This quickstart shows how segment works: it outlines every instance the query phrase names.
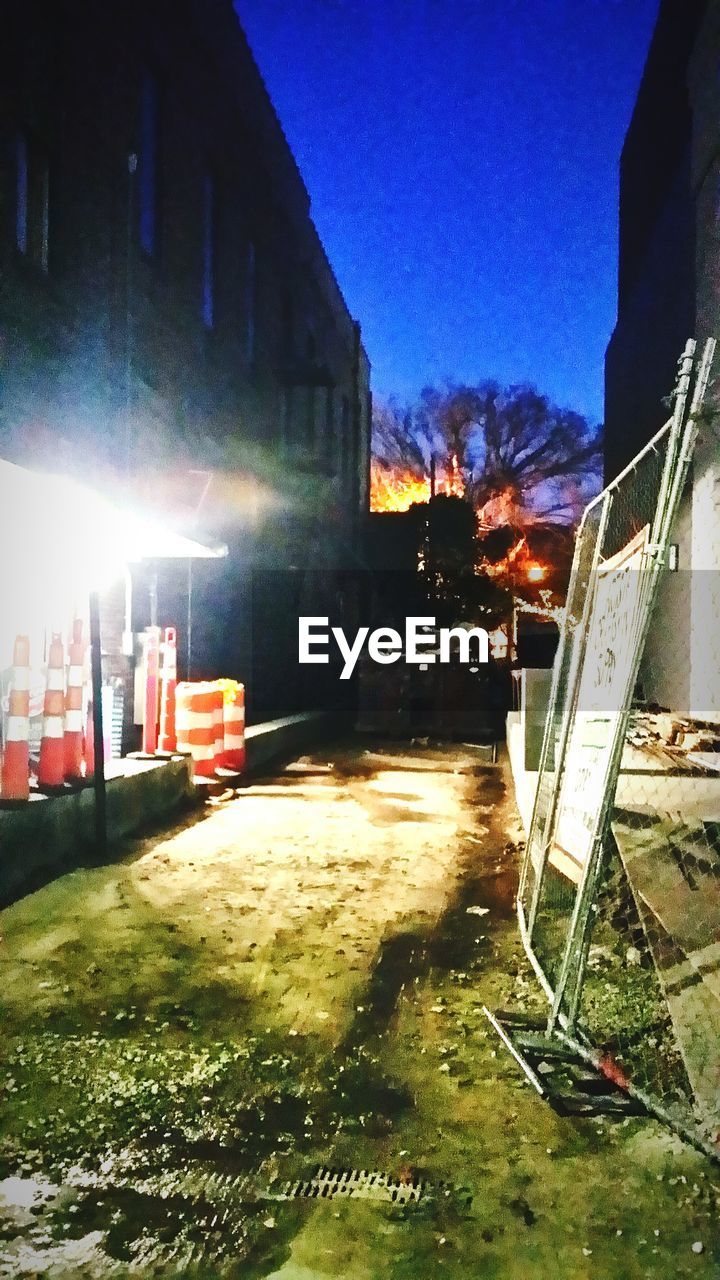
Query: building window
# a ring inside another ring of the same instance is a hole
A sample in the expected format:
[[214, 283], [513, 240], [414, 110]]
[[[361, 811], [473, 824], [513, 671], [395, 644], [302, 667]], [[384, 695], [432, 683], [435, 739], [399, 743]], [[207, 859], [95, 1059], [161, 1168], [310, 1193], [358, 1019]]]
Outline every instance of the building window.
[[282, 321], [283, 329], [282, 342], [284, 359], [291, 361], [294, 355], [294, 308], [292, 296], [289, 292], [286, 292], [283, 301], [283, 316]]
[[325, 438], [324, 443], [325, 461], [330, 471], [334, 471], [336, 464], [336, 450], [334, 434], [335, 426], [334, 401], [334, 392], [332, 386], [327, 386], [326, 393]]
[[157, 84], [153, 76], [146, 74], [143, 80], [141, 95], [140, 113], [138, 168], [138, 192], [139, 238], [142, 249], [148, 256], [153, 257], [157, 251], [158, 195], [158, 102]]
[[338, 471], [342, 485], [344, 486], [348, 478], [347, 474], [350, 456], [350, 403], [347, 395], [342, 395], [341, 422], [338, 446]]
[[308, 454], [314, 456], [316, 448], [316, 401], [315, 388], [309, 385], [306, 389], [305, 440], [304, 441]]
[[307, 339], [306, 352], [308, 384], [306, 390], [305, 444], [309, 453], [314, 455], [316, 447], [316, 396], [314, 382], [316, 359], [316, 343], [314, 335], [310, 332]]
[[256, 320], [257, 298], [257, 273], [256, 250], [255, 244], [251, 241], [247, 244], [245, 272], [245, 297], [244, 301], [245, 309], [245, 357], [249, 364], [254, 363], [256, 352]]
[[16, 240], [17, 246], [21, 253], [26, 254], [28, 246], [28, 165], [27, 142], [24, 136], [18, 136], [16, 146], [17, 168], [16, 193]]
[[288, 454], [292, 451], [294, 428], [294, 390], [292, 386], [288, 386], [283, 389], [282, 404], [281, 443], [284, 452]]
[[16, 242], [18, 250], [46, 274], [49, 266], [49, 166], [47, 155], [30, 143], [25, 135], [19, 135], [16, 144]]
[[211, 175], [206, 174], [203, 185], [202, 263], [202, 295], [201, 310], [203, 323], [207, 329], [212, 329], [215, 322], [214, 287], [215, 281], [215, 184]]

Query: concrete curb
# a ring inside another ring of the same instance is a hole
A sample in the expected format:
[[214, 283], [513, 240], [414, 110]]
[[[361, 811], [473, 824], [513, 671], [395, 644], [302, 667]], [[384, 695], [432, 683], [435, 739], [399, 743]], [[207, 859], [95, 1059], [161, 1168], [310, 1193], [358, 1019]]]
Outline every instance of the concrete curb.
[[[50, 797], [34, 794], [23, 808], [0, 811], [0, 902], [6, 902], [26, 891], [43, 876], [66, 863], [75, 864], [94, 848], [94, 789], [88, 786], [80, 790]], [[116, 842], [192, 803], [193, 795], [189, 762], [184, 756], [161, 761], [122, 761], [122, 768], [106, 779], [108, 844]]]
[[246, 750], [247, 756], [246, 775], [256, 775], [279, 761], [290, 758], [311, 746], [339, 725], [339, 718], [335, 712], [315, 711], [295, 715], [254, 725], [246, 729]]
[[[94, 790], [89, 786], [79, 790], [49, 797], [34, 793], [27, 804], [17, 809], [0, 810], [0, 905], [31, 891], [37, 884], [80, 864], [94, 849]], [[109, 766], [107, 782], [107, 829], [109, 846], [167, 819], [182, 808], [201, 803], [201, 797], [192, 783], [191, 759], [185, 755], [166, 760], [125, 759]], [[247, 766], [244, 777], [253, 777], [296, 755], [339, 726], [340, 720], [336, 712], [314, 711], [251, 726], [246, 730]]]

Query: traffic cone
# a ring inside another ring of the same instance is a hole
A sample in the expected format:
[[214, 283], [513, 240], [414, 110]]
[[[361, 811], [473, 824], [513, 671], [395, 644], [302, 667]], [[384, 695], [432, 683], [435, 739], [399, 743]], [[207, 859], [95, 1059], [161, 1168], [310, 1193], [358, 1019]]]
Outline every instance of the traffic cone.
[[64, 781], [64, 659], [62, 639], [60, 633], [53, 633], [49, 651], [44, 708], [43, 728], [38, 769], [38, 785], [40, 789], [62, 788]]
[[84, 648], [82, 634], [83, 625], [81, 619], [75, 619], [73, 626], [72, 640], [69, 646], [69, 661], [65, 699], [64, 742], [64, 775], [66, 781], [75, 782], [82, 780], [83, 774], [83, 692], [84, 672], [83, 668]]
[[177, 745], [175, 713], [177, 675], [177, 635], [175, 627], [167, 627], [164, 633], [164, 642], [161, 647], [162, 663], [160, 676], [161, 686], [159, 750], [163, 752], [175, 752]]
[[0, 783], [2, 799], [9, 802], [23, 802], [29, 800], [29, 641], [27, 636], [16, 636], [13, 658], [14, 671], [12, 685], [9, 697], [9, 712]]
[[155, 754], [158, 742], [157, 731], [158, 707], [158, 678], [160, 631], [159, 627], [152, 625], [145, 630], [145, 691], [142, 745], [142, 755], [151, 756]]

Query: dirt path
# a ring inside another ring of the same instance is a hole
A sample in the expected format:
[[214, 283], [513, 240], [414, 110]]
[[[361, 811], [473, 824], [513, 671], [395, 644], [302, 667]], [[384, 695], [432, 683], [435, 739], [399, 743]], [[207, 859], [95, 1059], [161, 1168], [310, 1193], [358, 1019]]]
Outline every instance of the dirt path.
[[[517, 818], [505, 792], [504, 773], [471, 748], [440, 749], [341, 746], [300, 763], [164, 838], [132, 846], [120, 863], [71, 873], [5, 911], [0, 969], [4, 1028], [2, 1144], [0, 1148], [0, 1274], [238, 1276], [297, 1280], [504, 1276], [630, 1279], [720, 1275], [715, 1203], [718, 1171], [649, 1122], [581, 1122], [561, 1119], [539, 1102], [489, 1030], [481, 1005], [542, 1007], [517, 939], [514, 917]], [[273, 1200], [284, 1179], [308, 1179], [315, 1165], [386, 1171], [406, 1185], [418, 1177], [433, 1185], [416, 1207], [351, 1198]]]

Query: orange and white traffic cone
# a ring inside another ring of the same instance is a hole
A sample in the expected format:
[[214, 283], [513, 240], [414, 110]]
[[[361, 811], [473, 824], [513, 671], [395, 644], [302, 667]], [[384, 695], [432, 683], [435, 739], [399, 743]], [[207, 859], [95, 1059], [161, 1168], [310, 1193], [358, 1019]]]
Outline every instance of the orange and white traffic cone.
[[28, 801], [29, 795], [29, 641], [27, 636], [16, 636], [13, 659], [14, 671], [9, 700], [9, 711], [5, 748], [3, 757], [0, 788], [2, 800], [14, 803]]
[[161, 647], [162, 663], [160, 675], [161, 685], [160, 718], [159, 748], [161, 752], [175, 752], [177, 745], [175, 713], [177, 675], [177, 633], [175, 627], [167, 627], [164, 634], [164, 642]]
[[64, 781], [64, 699], [65, 693], [63, 644], [60, 633], [53, 633], [49, 651], [44, 708], [43, 728], [38, 769], [38, 785], [40, 789], [62, 788]]
[[83, 776], [83, 694], [84, 672], [83, 668], [84, 650], [82, 633], [83, 625], [81, 619], [75, 619], [73, 626], [72, 640], [69, 646], [69, 661], [65, 699], [64, 744], [64, 771], [66, 781], [75, 782], [82, 780]]

